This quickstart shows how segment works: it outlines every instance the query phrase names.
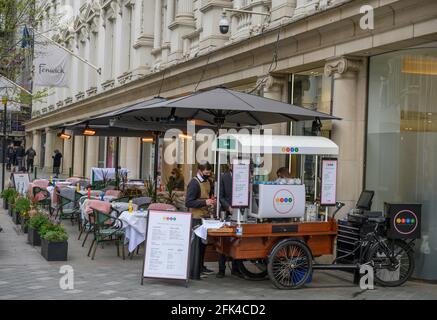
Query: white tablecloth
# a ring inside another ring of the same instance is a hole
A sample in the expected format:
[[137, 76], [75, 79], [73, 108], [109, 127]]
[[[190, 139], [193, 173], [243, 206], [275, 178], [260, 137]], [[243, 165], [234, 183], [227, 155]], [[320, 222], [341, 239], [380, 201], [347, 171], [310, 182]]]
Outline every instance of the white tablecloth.
[[140, 244], [145, 241], [147, 225], [147, 217], [148, 211], [135, 211], [131, 213], [125, 211], [118, 217], [123, 223], [123, 228], [125, 231], [125, 243], [128, 243], [128, 248], [129, 252], [133, 252], [136, 248]]
[[202, 219], [202, 225], [195, 229], [195, 231], [194, 231], [197, 236], [204, 240], [207, 240], [207, 233], [208, 229], [218, 229], [224, 226], [226, 222], [222, 222], [218, 220], [206, 220]]
[[[109, 180], [115, 180], [115, 168], [97, 168], [93, 167], [92, 169], [91, 167], [91, 175], [93, 178], [93, 182], [98, 181], [103, 181], [104, 179]], [[119, 174], [122, 175], [127, 175], [128, 170], [126, 168], [122, 168], [120, 169], [119, 170]]]

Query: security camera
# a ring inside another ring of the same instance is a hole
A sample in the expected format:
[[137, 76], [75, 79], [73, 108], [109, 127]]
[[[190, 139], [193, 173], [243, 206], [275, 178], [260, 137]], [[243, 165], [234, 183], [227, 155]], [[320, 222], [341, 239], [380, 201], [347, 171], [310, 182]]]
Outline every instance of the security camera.
[[230, 25], [225, 12], [223, 12], [223, 14], [219, 22], [219, 27], [221, 34], [226, 34], [230, 31], [229, 30]]

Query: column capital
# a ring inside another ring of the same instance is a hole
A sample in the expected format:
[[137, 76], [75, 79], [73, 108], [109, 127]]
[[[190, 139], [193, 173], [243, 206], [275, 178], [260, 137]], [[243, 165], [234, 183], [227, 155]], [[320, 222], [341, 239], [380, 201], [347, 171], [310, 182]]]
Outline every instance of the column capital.
[[264, 84], [264, 90], [267, 91], [273, 91], [282, 90], [282, 89], [286, 82], [286, 77], [284, 76], [269, 75], [264, 77], [260, 77], [257, 82], [263, 82]]
[[338, 75], [342, 75], [348, 72], [358, 72], [362, 64], [361, 59], [357, 58], [342, 56], [344, 57], [338, 57], [333, 59], [327, 60], [325, 65], [324, 72], [326, 76]]

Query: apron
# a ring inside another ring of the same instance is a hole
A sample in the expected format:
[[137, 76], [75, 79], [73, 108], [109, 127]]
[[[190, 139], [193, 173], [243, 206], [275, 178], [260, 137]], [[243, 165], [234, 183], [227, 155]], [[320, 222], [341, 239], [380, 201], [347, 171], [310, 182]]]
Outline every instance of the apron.
[[[196, 180], [199, 185], [201, 190], [201, 194], [200, 195], [199, 200], [205, 200], [209, 199], [209, 195], [211, 190], [211, 188], [210, 184], [208, 180], [203, 181], [205, 182], [200, 182], [198, 178], [194, 176], [195, 182]], [[192, 218], [195, 219], [199, 219], [204, 218], [208, 216], [208, 206], [204, 206], [206, 207], [198, 208], [190, 208], [190, 212], [192, 213]]]

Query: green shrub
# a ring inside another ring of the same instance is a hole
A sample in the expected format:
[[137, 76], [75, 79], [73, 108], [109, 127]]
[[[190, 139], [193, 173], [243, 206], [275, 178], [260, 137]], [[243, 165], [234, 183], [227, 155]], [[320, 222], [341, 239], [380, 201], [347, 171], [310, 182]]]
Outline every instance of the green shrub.
[[13, 188], [8, 188], [1, 192], [1, 198], [2, 198], [8, 201], [9, 202], [7, 203], [14, 204], [16, 199], [19, 195], [19, 193]]
[[30, 211], [31, 207], [31, 203], [30, 199], [24, 197], [20, 197], [16, 200], [15, 207], [16, 211], [18, 211], [22, 216], [26, 216], [29, 211]]
[[49, 224], [49, 220], [48, 216], [42, 213], [38, 213], [38, 214], [34, 216], [29, 219], [29, 226], [33, 229], [39, 231], [42, 226], [48, 224]]
[[51, 222], [47, 222], [49, 223], [44, 224], [40, 227], [39, 232], [41, 237], [44, 238], [45, 234], [48, 232], [52, 231], [57, 232], [61, 232], [66, 233], [66, 232], [63, 226], [59, 224], [55, 224]]
[[42, 238], [50, 242], [63, 242], [68, 240], [68, 235], [65, 231], [47, 231]]

